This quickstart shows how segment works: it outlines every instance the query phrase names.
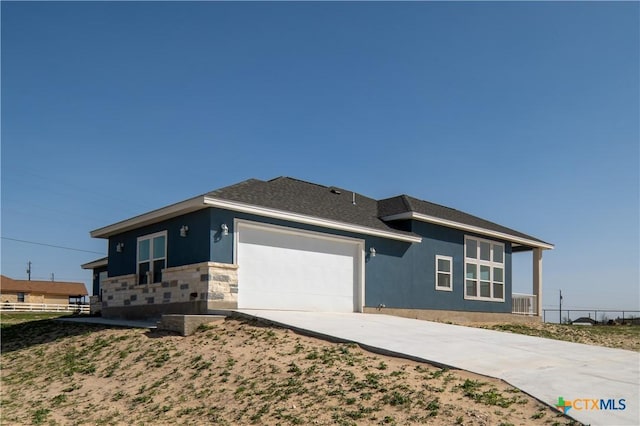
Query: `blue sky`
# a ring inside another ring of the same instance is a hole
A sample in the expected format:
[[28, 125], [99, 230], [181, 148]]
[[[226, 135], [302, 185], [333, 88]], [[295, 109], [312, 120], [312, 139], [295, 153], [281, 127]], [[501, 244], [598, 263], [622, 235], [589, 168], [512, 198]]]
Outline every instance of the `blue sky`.
[[[562, 289], [566, 308], [640, 309], [639, 274], [640, 7], [638, 3], [545, 2], [431, 3], [309, 3], [1, 2], [2, 92], [2, 274], [25, 279], [26, 262], [33, 261], [32, 278], [91, 282], [91, 274], [79, 266], [106, 253], [106, 241], [90, 239], [89, 231], [152, 209], [252, 177], [267, 179], [282, 175], [347, 188], [378, 199], [403, 193], [459, 209], [554, 243], [557, 249], [544, 252], [544, 307], [557, 308], [558, 289]], [[514, 258], [514, 291], [531, 292], [531, 255], [522, 253]], [[73, 251], [16, 242], [6, 237], [96, 252]]]

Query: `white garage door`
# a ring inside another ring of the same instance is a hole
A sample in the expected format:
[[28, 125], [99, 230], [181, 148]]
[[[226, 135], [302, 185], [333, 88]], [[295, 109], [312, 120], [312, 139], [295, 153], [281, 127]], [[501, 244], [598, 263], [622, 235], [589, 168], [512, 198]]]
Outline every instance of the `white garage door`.
[[236, 221], [236, 240], [238, 272], [238, 307], [248, 309], [267, 309], [313, 311], [347, 312], [360, 311], [360, 300], [362, 275], [361, 264], [363, 249], [363, 241], [342, 237], [328, 237], [323, 234], [294, 230], [287, 228], [244, 221]]

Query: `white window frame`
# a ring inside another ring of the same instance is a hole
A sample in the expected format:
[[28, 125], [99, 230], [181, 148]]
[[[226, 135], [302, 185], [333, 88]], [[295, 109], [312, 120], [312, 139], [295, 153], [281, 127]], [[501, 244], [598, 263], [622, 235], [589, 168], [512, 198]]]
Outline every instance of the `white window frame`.
[[[439, 291], [448, 291], [453, 292], [453, 257], [449, 256], [437, 255], [435, 257], [435, 289]], [[439, 286], [438, 283], [438, 274], [448, 274], [450, 279], [449, 281], [450, 285], [449, 287]], [[450, 269], [449, 272], [439, 271], [438, 268], [438, 260], [445, 260], [449, 262]]]
[[[473, 236], [465, 235], [464, 240], [464, 280], [463, 278], [464, 285], [463, 289], [464, 299], [497, 302], [504, 302], [506, 294], [506, 257], [505, 244], [496, 241], [484, 239]], [[470, 263], [476, 266], [476, 276], [475, 283], [477, 296], [471, 296], [467, 294], [467, 267]], [[490, 296], [486, 297], [480, 296], [481, 280], [480, 276], [481, 266], [490, 267], [489, 285], [490, 289]], [[476, 258], [471, 258], [467, 257], [467, 241], [474, 240], [476, 244]], [[489, 255], [489, 260], [480, 260], [481, 243], [488, 243], [490, 248]], [[494, 261], [494, 246], [502, 247], [502, 262], [498, 262]], [[502, 282], [495, 281], [494, 274], [495, 267], [503, 270]], [[494, 297], [494, 285], [502, 284], [502, 297]]]
[[[167, 247], [168, 243], [167, 230], [138, 237], [136, 244], [136, 274], [137, 278], [136, 283], [139, 283], [140, 269], [139, 246], [141, 241], [148, 240], [150, 241], [149, 254], [149, 270], [146, 284], [138, 284], [143, 285], [154, 284], [153, 280], [154, 272], [154, 261], [164, 259], [165, 263], [165, 270], [168, 265], [168, 258]], [[155, 238], [164, 236], [164, 257], [155, 258], [153, 254], [153, 241]]]

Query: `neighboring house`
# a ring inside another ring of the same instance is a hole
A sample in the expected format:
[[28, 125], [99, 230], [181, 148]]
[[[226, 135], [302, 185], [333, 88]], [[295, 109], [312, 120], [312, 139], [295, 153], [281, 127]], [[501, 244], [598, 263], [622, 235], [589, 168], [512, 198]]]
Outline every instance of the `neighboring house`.
[[0, 302], [5, 303], [55, 304], [66, 305], [81, 302], [84, 297], [88, 295], [85, 284], [76, 282], [61, 282], [43, 281], [17, 280], [1, 275], [0, 278]]
[[496, 319], [512, 314], [512, 255], [522, 252], [532, 252], [534, 315], [541, 316], [542, 251], [554, 247], [547, 242], [460, 211], [404, 195], [378, 201], [337, 187], [328, 187], [286, 177], [266, 181], [251, 179], [92, 231], [91, 237], [108, 239], [108, 257], [82, 266], [94, 270], [94, 295], [102, 295], [102, 315], [133, 318], [157, 316], [163, 313], [206, 313], [211, 310], [237, 308], [353, 312], [383, 312], [406, 316], [443, 319], [462, 314], [474, 319]]
[[572, 321], [571, 322], [572, 325], [581, 325], [592, 326], [597, 324], [597, 321], [594, 320], [589, 317], [581, 317], [577, 319]]

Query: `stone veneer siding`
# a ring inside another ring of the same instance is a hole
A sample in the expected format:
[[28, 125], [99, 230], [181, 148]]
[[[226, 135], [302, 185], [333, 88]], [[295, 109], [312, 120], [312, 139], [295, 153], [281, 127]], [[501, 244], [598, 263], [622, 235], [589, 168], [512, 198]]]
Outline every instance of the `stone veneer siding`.
[[137, 274], [126, 275], [108, 278], [102, 282], [102, 311], [104, 316], [133, 317], [142, 317], [146, 314], [153, 316], [164, 313], [197, 313], [206, 314], [208, 309], [225, 308], [236, 308], [238, 287], [237, 272], [237, 265], [212, 262], [204, 262], [196, 264], [167, 268], [162, 271], [163, 282], [159, 283], [137, 285]]

